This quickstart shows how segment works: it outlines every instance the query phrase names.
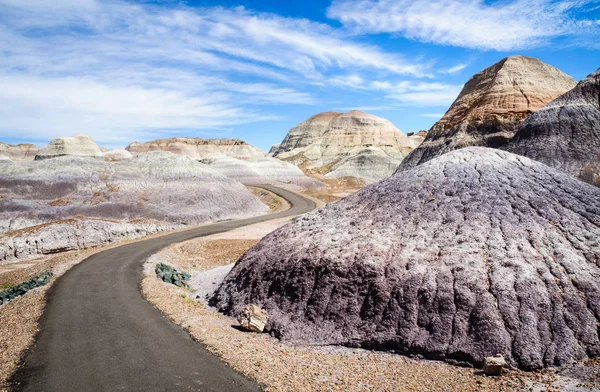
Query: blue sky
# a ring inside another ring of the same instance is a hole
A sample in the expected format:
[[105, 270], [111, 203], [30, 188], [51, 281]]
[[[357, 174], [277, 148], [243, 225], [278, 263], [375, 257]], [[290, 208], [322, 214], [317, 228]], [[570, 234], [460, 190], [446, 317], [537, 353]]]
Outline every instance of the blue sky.
[[122, 147], [135, 140], [144, 141], [170, 136], [238, 137], [265, 150], [282, 139], [291, 127], [320, 111], [361, 109], [389, 119], [404, 133], [429, 128], [445, 112], [470, 76], [508, 55], [519, 54], [537, 57], [579, 80], [600, 67], [600, 1], [509, 0], [495, 1], [471, 0], [367, 0], [299, 1], [251, 0], [197, 1], [37, 0], [0, 0], [0, 141], [12, 143], [31, 142], [41, 145], [56, 137], [83, 133], [91, 135], [101, 146]]

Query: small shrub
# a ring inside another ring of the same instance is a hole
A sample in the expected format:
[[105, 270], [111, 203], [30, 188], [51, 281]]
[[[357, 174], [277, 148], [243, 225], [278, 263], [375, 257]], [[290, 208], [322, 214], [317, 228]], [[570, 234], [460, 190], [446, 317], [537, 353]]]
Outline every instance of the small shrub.
[[10, 287], [0, 291], [0, 305], [4, 304], [15, 298], [25, 294], [29, 291], [37, 287], [43, 286], [48, 283], [52, 276], [52, 272], [47, 272], [42, 274], [20, 284], [15, 286]]
[[189, 288], [189, 287], [186, 281], [190, 279], [192, 276], [184, 272], [178, 270], [164, 263], [160, 263], [156, 265], [155, 270], [156, 274], [162, 281], [173, 284], [179, 287]]

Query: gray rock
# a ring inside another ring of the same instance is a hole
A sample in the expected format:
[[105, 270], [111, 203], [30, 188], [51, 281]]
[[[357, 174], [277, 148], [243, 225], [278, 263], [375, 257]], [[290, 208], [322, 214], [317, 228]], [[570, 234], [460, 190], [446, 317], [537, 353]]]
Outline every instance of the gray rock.
[[500, 376], [504, 371], [507, 365], [505, 360], [503, 356], [499, 354], [492, 356], [484, 358], [484, 363], [483, 370], [485, 374], [493, 376]]
[[267, 236], [240, 258], [209, 303], [234, 316], [248, 303], [255, 303], [269, 313], [269, 329], [280, 338], [304, 343], [337, 344], [396, 350], [437, 359], [449, 359], [481, 365], [486, 356], [501, 354], [511, 364], [523, 369], [534, 369], [567, 363], [600, 354], [598, 323], [600, 319], [600, 189], [530, 159], [495, 149], [472, 147], [451, 152], [424, 164], [367, 187], [348, 197], [295, 220]]
[[506, 148], [507, 150], [530, 158], [567, 172], [587, 182], [600, 186], [600, 69], [584, 79], [574, 88], [537, 111], [528, 118]]

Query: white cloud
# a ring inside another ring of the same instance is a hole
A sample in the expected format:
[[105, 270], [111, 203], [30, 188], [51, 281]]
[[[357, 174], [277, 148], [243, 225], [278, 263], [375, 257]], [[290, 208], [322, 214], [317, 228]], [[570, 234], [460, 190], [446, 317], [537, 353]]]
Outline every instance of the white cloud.
[[372, 89], [380, 90], [386, 93], [386, 98], [397, 101], [406, 105], [421, 106], [448, 106], [455, 100], [463, 86], [434, 82], [404, 81], [393, 83], [385, 81], [373, 81], [370, 85]]
[[466, 68], [469, 64], [465, 63], [461, 63], [446, 69], [441, 69], [443, 70], [438, 71], [439, 73], [452, 74], [459, 72]]
[[370, 89], [370, 76], [419, 78], [433, 74], [430, 63], [405, 59], [401, 55], [349, 38], [331, 26], [302, 19], [286, 18], [272, 14], [256, 13], [243, 8], [160, 6], [113, 0], [100, 1], [92, 0], [0, 0], [0, 78], [1, 132], [4, 137], [20, 137], [40, 140], [81, 132], [90, 134], [101, 142], [138, 138], [172, 129], [194, 133], [204, 129], [222, 129], [236, 125], [276, 118], [274, 106], [280, 104], [297, 104], [314, 105], [319, 102], [314, 93], [315, 86]]
[[586, 33], [580, 22], [570, 16], [571, 11], [598, 1], [571, 1], [563, 2], [552, 0], [512, 0], [489, 3], [482, 0], [421, 0], [417, 1], [405, 0], [335, 0], [328, 10], [328, 16], [341, 21], [344, 25], [358, 33], [399, 33], [410, 39], [439, 44], [481, 49], [508, 50], [534, 47], [545, 44], [553, 37]]
[[274, 119], [275, 117], [234, 107], [228, 103], [228, 95], [216, 93], [200, 96], [188, 96], [184, 93], [160, 89], [147, 89], [136, 87], [108, 86], [85, 78], [60, 78], [18, 77], [11, 76], [0, 76], [0, 115], [2, 119], [3, 134], [7, 136], [19, 136], [34, 140], [42, 140], [50, 137], [63, 136], [78, 133], [86, 133], [105, 143], [128, 143], [133, 140], [143, 138], [145, 134], [159, 131], [164, 132], [173, 129], [217, 129], [236, 124]]

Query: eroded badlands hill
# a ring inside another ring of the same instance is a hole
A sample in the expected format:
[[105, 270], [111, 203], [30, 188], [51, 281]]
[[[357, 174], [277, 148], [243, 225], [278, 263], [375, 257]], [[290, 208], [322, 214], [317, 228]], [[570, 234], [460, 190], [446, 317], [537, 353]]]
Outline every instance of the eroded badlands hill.
[[72, 137], [61, 137], [54, 139], [47, 145], [40, 150], [35, 156], [35, 160], [39, 160], [53, 158], [63, 156], [83, 156], [102, 157], [104, 153], [91, 137], [83, 134], [79, 134]]
[[544, 163], [548, 165], [565, 171], [587, 182], [600, 186], [600, 69], [584, 79], [574, 88], [537, 111], [528, 118], [510, 143], [506, 146], [507, 150]]
[[206, 139], [187, 137], [175, 137], [167, 139], [160, 139], [144, 143], [134, 142], [127, 146], [126, 150], [135, 155], [142, 153], [154, 151], [166, 151], [196, 159], [201, 159], [208, 158], [214, 154], [220, 154], [239, 159], [246, 159], [257, 156], [265, 156], [264, 152], [239, 139]]
[[0, 157], [6, 157], [13, 161], [29, 160], [33, 160], [36, 155], [40, 149], [36, 146], [32, 144], [24, 144], [12, 145], [0, 142]]
[[470, 78], [457, 98], [443, 117], [430, 129], [423, 143], [402, 162], [400, 170], [411, 168], [452, 150], [470, 146], [500, 147], [508, 142], [514, 135], [521, 124], [530, 114], [574, 87], [577, 83], [574, 79], [557, 69], [534, 58], [522, 56], [510, 56], [476, 74]]
[[[219, 220], [249, 217], [266, 213], [268, 208], [250, 193], [243, 184], [219, 174], [209, 166], [191, 159], [166, 152], [153, 152], [114, 162], [101, 158], [70, 156], [19, 163], [0, 163], [0, 233], [8, 233], [0, 239], [0, 260], [19, 257], [23, 254], [50, 253], [61, 250], [77, 249], [81, 244], [130, 238], [152, 232]], [[95, 218], [85, 225], [72, 220], [78, 217]], [[41, 225], [30, 230], [25, 228]], [[51, 222], [60, 222], [54, 227]]]
[[[272, 156], [321, 173], [332, 178], [348, 176], [362, 177], [372, 181], [390, 176], [403, 158], [419, 144], [419, 137], [409, 138], [400, 131], [388, 120], [366, 113], [354, 110], [347, 113], [326, 112], [315, 115], [290, 130], [281, 144], [274, 146], [270, 153]], [[361, 155], [368, 157], [377, 156], [377, 159], [360, 159]]]
[[282, 161], [277, 158], [256, 156], [245, 160], [238, 159], [220, 154], [216, 154], [209, 158], [200, 161], [206, 164], [222, 175], [247, 185], [269, 184], [299, 190], [309, 190], [321, 188], [324, 184], [317, 180], [304, 174], [298, 167], [290, 163]]
[[305, 343], [355, 345], [423, 354], [430, 358], [480, 363], [486, 355], [502, 354], [513, 364], [523, 369], [535, 369], [600, 355], [599, 329], [600, 309], [600, 189], [530, 159], [495, 149], [472, 147], [452, 152], [365, 188], [346, 198], [300, 218], [267, 236], [240, 259], [210, 302], [226, 314], [236, 314], [245, 304], [254, 303], [268, 310], [271, 330], [282, 338]]

